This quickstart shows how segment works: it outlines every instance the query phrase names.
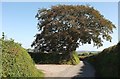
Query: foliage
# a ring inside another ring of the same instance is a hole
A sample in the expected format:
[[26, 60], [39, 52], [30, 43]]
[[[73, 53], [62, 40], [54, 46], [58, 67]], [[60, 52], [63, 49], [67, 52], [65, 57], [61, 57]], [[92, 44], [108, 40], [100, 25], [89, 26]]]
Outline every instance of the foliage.
[[113, 31], [113, 27], [114, 29], [115, 27], [112, 23], [112, 22], [107, 19], [103, 18], [105, 17], [98, 12], [100, 11], [98, 11], [92, 7], [88, 6], [80, 5], [72, 6], [74, 5], [60, 5], [56, 6], [53, 6], [49, 9], [42, 9], [38, 10], [36, 17], [38, 20], [38, 30], [41, 32], [35, 35], [36, 38], [32, 44], [35, 48], [36, 49], [40, 51], [38, 52], [45, 52], [43, 51], [52, 52], [59, 52], [63, 53], [68, 52], [66, 53], [71, 53], [71, 51], [75, 51], [78, 46], [82, 44], [87, 44], [85, 43], [91, 44], [91, 41], [93, 41], [94, 45], [95, 46], [99, 47], [103, 45], [102, 42], [102, 38], [108, 41], [112, 41], [110, 40], [112, 39], [110, 35]]
[[31, 58], [25, 49], [20, 46], [19, 44], [14, 42], [14, 40], [6, 40], [0, 39], [1, 42], [2, 40], [2, 77], [42, 77], [43, 75], [43, 73], [35, 68], [34, 64]]
[[[72, 56], [71, 59], [68, 59], [68, 60], [66, 58], [62, 61], [63, 64], [76, 65], [80, 63], [80, 61], [77, 52], [74, 51], [72, 52]], [[65, 57], [66, 57], [66, 56]]]
[[71, 60], [72, 64], [76, 64], [75, 65], [79, 63], [80, 63], [80, 62], [77, 52], [74, 51], [72, 54], [73, 54], [73, 58]]
[[62, 59], [61, 56], [63, 57], [63, 55], [55, 53], [33, 53], [29, 52], [29, 53], [36, 64], [59, 64], [59, 61]]
[[79, 56], [88, 56], [90, 54], [87, 52], [83, 52], [85, 53], [80, 53]]
[[87, 59], [90, 63], [91, 61], [91, 65], [92, 63], [95, 67], [97, 72], [97, 76], [100, 77], [120, 77], [119, 70], [120, 65], [119, 64], [119, 60], [120, 52], [119, 54], [120, 48], [120, 43], [119, 45], [120, 41], [118, 44], [105, 49], [100, 53], [97, 54], [86, 58], [86, 61]]
[[94, 53], [96, 52], [84, 52], [79, 54], [78, 55], [80, 60], [83, 60], [87, 58], [85, 57], [88, 57], [98, 54], [98, 52]]
[[6, 38], [5, 37], [4, 32], [2, 32], [2, 39]]
[[78, 64], [80, 61], [76, 52], [73, 52], [72, 57], [72, 59], [70, 60], [66, 60], [66, 54], [50, 53], [33, 53], [29, 52], [29, 53], [33, 59], [36, 64], [73, 64], [71, 65], [76, 64]]
[[[2, 59], [2, 42], [0, 38], [0, 60], [3, 60]], [[0, 61], [0, 76], [1, 78], [2, 70], [2, 62]]]

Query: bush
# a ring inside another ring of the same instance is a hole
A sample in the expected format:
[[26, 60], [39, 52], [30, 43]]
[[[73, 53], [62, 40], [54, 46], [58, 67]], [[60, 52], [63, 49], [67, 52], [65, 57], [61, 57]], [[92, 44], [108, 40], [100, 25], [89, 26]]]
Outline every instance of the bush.
[[72, 57], [73, 55], [72, 62], [74, 65], [75, 65], [79, 63], [80, 63], [80, 62], [77, 52], [74, 51]]
[[[77, 52], [73, 51], [72, 54], [72, 58], [68, 60], [66, 59], [60, 63], [62, 63], [62, 64], [75, 65], [79, 64], [80, 62]], [[67, 57], [66, 56], [66, 58], [67, 58]]]
[[30, 53], [29, 51], [29, 53], [33, 59], [36, 64], [78, 64], [79, 63], [79, 59], [77, 54], [78, 53], [74, 52], [73, 51], [72, 58], [71, 60], [67, 60], [66, 57], [68, 54], [64, 54], [54, 53]]
[[95, 67], [97, 72], [97, 76], [100, 77], [120, 77], [119, 70], [120, 65], [119, 64], [119, 60], [120, 52], [119, 54], [120, 49], [120, 45], [118, 42], [118, 44], [105, 49], [101, 52], [97, 54], [92, 56], [86, 57], [86, 61], [87, 59], [90, 63], [91, 61], [91, 65], [92, 63]]
[[25, 49], [20, 46], [19, 44], [14, 42], [13, 40], [0, 40], [1, 41], [2, 41], [2, 77], [42, 77], [43, 75], [43, 73], [35, 68], [35, 66], [31, 58]]
[[86, 53], [88, 52], [85, 52], [81, 53], [78, 55], [80, 60], [82, 60], [86, 59], [86, 58], [91, 56], [91, 57], [97, 54], [98, 54], [98, 52], [94, 53], [90, 52]]

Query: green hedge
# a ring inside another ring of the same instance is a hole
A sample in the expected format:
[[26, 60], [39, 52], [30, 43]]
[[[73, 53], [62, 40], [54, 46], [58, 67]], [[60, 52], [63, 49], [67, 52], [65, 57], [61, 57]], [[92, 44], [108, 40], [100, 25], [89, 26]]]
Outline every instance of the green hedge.
[[78, 64], [80, 61], [78, 56], [76, 52], [72, 52], [72, 59], [70, 60], [65, 59], [68, 57], [68, 54], [64, 54], [52, 53], [30, 53], [29, 51], [29, 53], [33, 59], [36, 64]]
[[0, 40], [1, 41], [2, 41], [2, 77], [43, 77], [43, 73], [35, 68], [35, 63], [34, 65], [33, 61], [25, 49], [20, 46], [20, 44], [14, 42], [13, 40]]
[[120, 72], [119, 74], [120, 68], [119, 70], [120, 64], [119, 66], [120, 62], [119, 64], [120, 49], [120, 41], [118, 44], [105, 49], [100, 53], [97, 54], [92, 56], [86, 57], [86, 61], [87, 60], [92, 63], [95, 67], [97, 72], [97, 76], [100, 77], [120, 77]]

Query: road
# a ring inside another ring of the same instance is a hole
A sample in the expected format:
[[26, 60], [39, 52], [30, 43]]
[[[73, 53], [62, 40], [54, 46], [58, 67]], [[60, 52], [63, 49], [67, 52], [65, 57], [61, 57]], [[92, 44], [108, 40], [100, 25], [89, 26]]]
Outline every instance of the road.
[[36, 65], [37, 69], [39, 69], [43, 71], [44, 74], [45, 72], [45, 77], [67, 77], [71, 78], [82, 77], [95, 77], [95, 71], [93, 67], [88, 63], [84, 61], [79, 61], [81, 62], [77, 65], [56, 65], [50, 64], [48, 65], [44, 64], [46, 65], [43, 65], [39, 64], [41, 65]]

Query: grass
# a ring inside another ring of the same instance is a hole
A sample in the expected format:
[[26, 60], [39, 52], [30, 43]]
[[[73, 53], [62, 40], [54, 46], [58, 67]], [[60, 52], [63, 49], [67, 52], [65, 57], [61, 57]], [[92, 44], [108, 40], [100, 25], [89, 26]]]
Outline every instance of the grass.
[[69, 61], [66, 60], [61, 62], [62, 64], [75, 65], [79, 64], [80, 62], [77, 52], [73, 51], [72, 54], [72, 59], [68, 60]]
[[75, 65], [80, 63], [80, 61], [77, 53], [74, 51], [73, 54], [73, 58], [72, 59], [74, 65], [75, 63]]

